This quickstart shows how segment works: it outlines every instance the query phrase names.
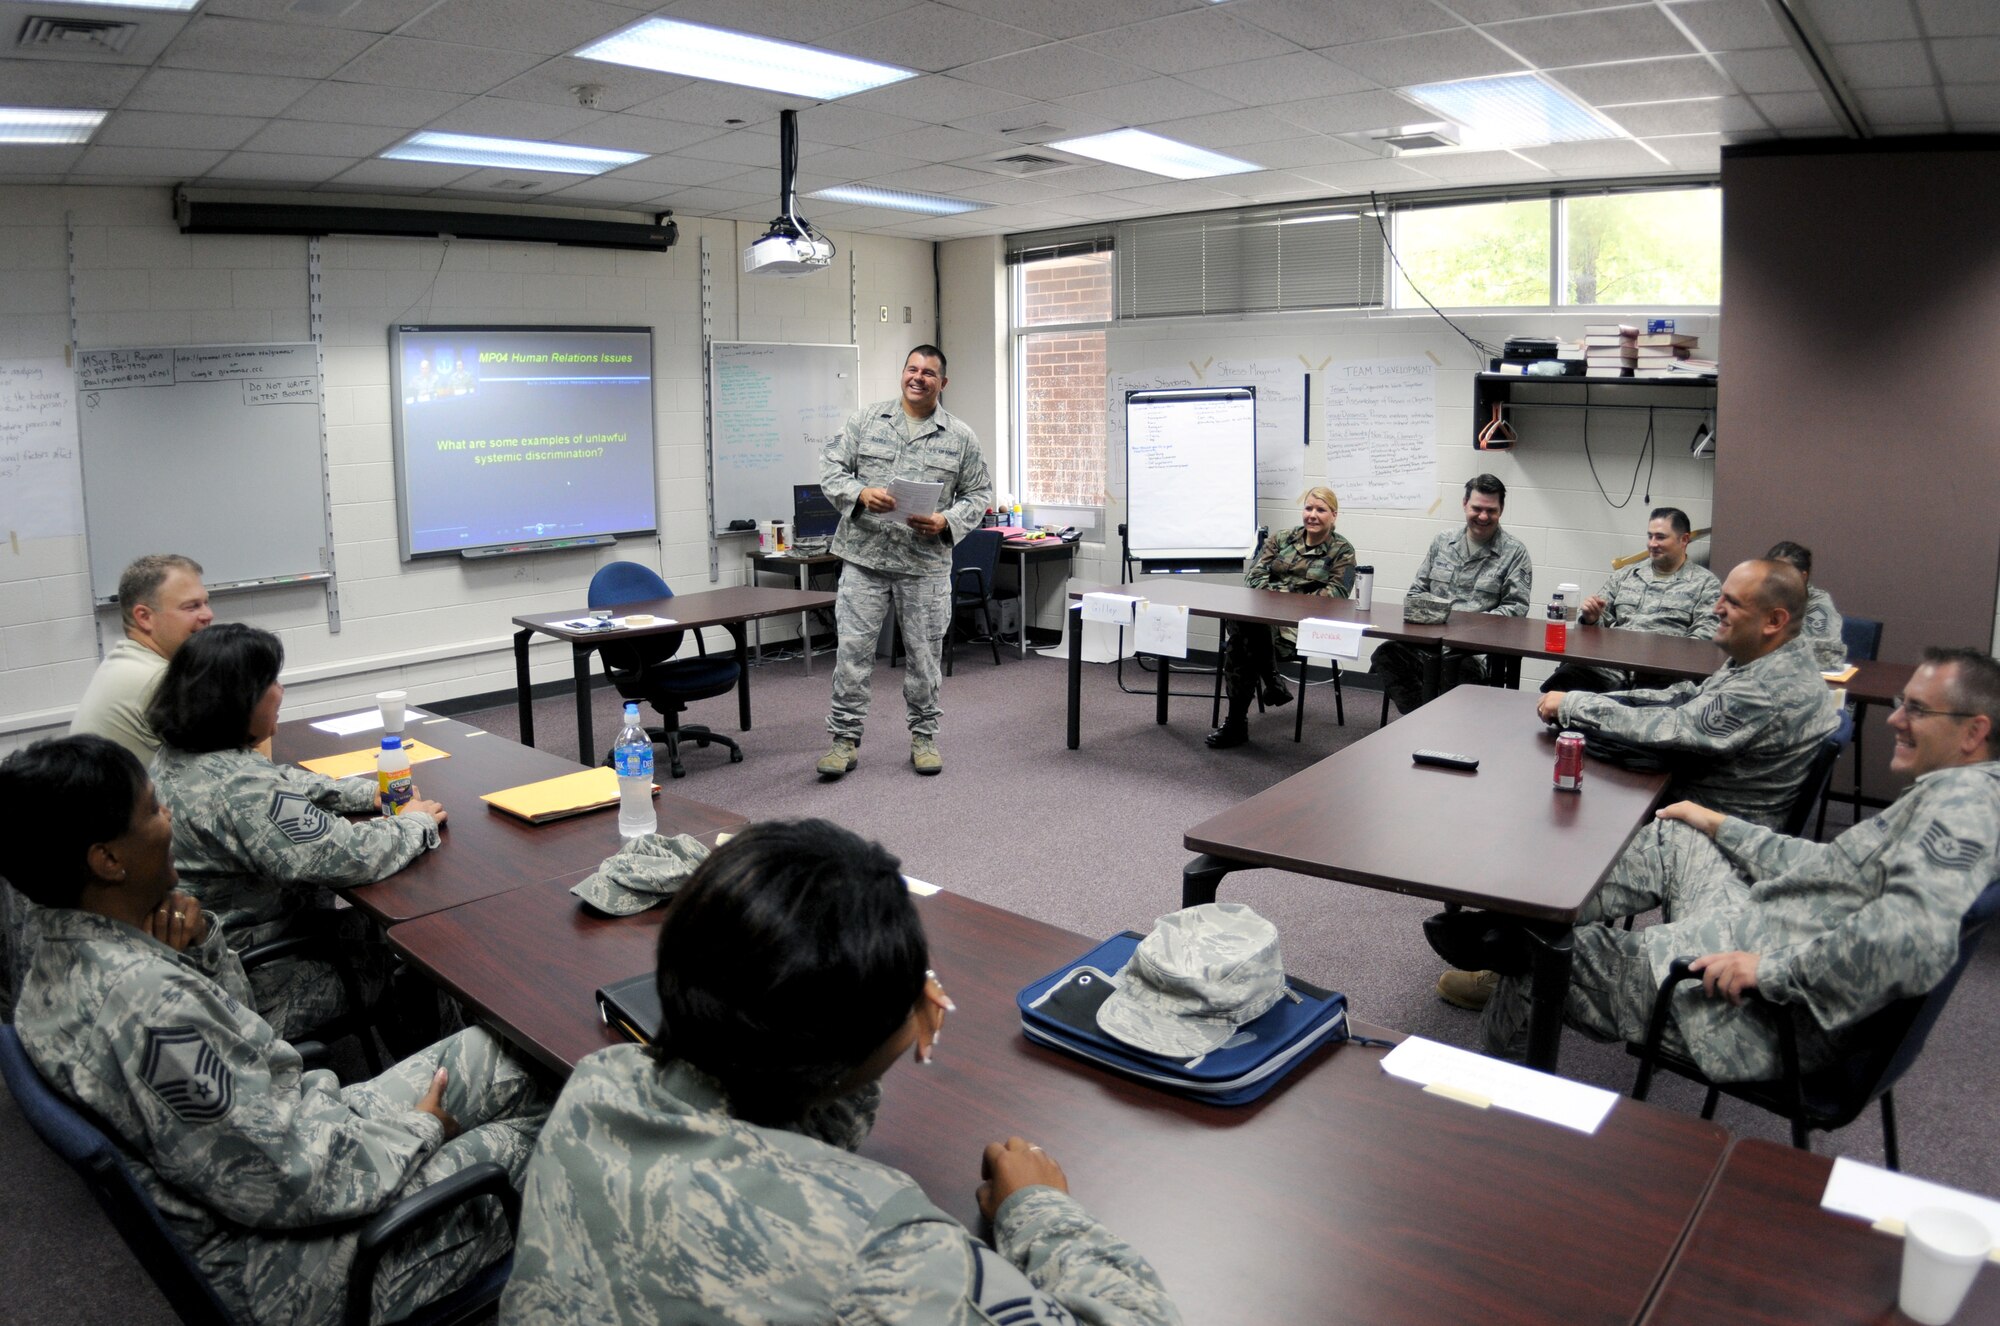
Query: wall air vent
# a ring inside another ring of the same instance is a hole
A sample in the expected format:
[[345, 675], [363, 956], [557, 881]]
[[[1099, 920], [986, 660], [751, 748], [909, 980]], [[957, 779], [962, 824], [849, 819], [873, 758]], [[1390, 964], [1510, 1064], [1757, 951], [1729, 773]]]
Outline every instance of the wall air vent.
[[25, 53], [40, 51], [60, 51], [71, 53], [124, 54], [141, 28], [138, 23], [107, 20], [31, 15], [24, 24], [16, 45]]

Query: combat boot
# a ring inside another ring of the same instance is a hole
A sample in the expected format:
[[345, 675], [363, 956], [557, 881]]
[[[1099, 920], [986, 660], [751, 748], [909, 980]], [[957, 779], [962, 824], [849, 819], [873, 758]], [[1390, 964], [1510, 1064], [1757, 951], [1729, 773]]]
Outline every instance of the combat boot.
[[934, 775], [940, 773], [942, 768], [941, 754], [934, 737], [923, 735], [915, 735], [912, 739], [911, 761], [917, 772], [924, 775]]
[[816, 771], [824, 777], [837, 778], [854, 769], [858, 762], [857, 749], [859, 744], [854, 740], [840, 736], [835, 739], [831, 748], [817, 761]]

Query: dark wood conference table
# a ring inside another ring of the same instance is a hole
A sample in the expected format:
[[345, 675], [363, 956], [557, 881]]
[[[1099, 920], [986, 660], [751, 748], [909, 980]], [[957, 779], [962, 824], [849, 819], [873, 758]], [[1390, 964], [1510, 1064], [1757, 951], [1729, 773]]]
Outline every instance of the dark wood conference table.
[[588, 757], [595, 749], [589, 690], [590, 658], [605, 643], [623, 643], [650, 636], [709, 627], [725, 627], [731, 634], [740, 675], [737, 687], [740, 730], [750, 731], [750, 683], [745, 623], [761, 618], [804, 612], [833, 605], [836, 596], [830, 592], [745, 586], [698, 592], [619, 605], [618, 615], [648, 614], [658, 619], [652, 626], [624, 628], [613, 632], [574, 631], [558, 623], [588, 617], [588, 608], [552, 613], [516, 616], [514, 643], [519, 721], [522, 744], [535, 744], [528, 651], [529, 641], [538, 632], [566, 641], [572, 646], [579, 753]]
[[1546, 648], [1546, 618], [1454, 611], [1447, 624], [1447, 644], [1463, 650], [1518, 658], [1531, 657], [1691, 679], [1706, 677], [1720, 666], [1725, 657], [1713, 640], [1568, 623], [1564, 650], [1557, 653]]
[[[387, 926], [561, 876], [580, 879], [618, 847], [615, 807], [534, 826], [480, 802], [481, 794], [578, 771], [577, 763], [509, 741], [452, 719], [410, 716], [403, 734], [448, 752], [451, 757], [414, 764], [412, 779], [425, 797], [442, 803], [448, 815], [439, 844], [388, 879], [342, 892], [351, 903]], [[339, 737], [311, 727], [307, 719], [283, 722], [274, 740], [274, 754], [288, 763], [380, 746], [380, 729]], [[686, 832], [711, 842], [715, 833], [741, 828], [747, 821], [739, 814], [662, 791], [656, 798], [661, 829], [666, 833]]]
[[[1819, 1205], [1833, 1160], [1765, 1140], [1738, 1140], [1702, 1206], [1681, 1251], [1644, 1320], [1647, 1326], [1785, 1326], [1806, 1322], [1819, 1326], [1870, 1326], [1910, 1320], [1896, 1310], [1904, 1241], [1876, 1231], [1859, 1219], [1824, 1210]], [[1965, 1323], [2000, 1321], [2000, 1272], [1984, 1267], [1956, 1320]]]
[[[1311, 617], [1358, 623], [1368, 637], [1411, 643], [1427, 650], [1426, 692], [1436, 690], [1435, 659], [1446, 641], [1447, 625], [1419, 625], [1402, 622], [1400, 604], [1387, 604], [1364, 613], [1351, 600], [1198, 581], [1187, 576], [1159, 575], [1128, 584], [1072, 588], [1069, 597], [1079, 601], [1084, 594], [1101, 592], [1142, 597], [1152, 602], [1185, 605], [1192, 616], [1280, 627], [1296, 627], [1300, 621]], [[1069, 662], [1067, 716], [1067, 747], [1079, 749], [1082, 663], [1080, 602], [1068, 606], [1080, 619], [1069, 624]], [[1165, 725], [1168, 712], [1170, 661], [1161, 657], [1156, 689], [1156, 723]]]
[[[947, 893], [919, 900], [935, 965], [958, 1006], [931, 1066], [896, 1065], [885, 1080], [885, 1104], [863, 1153], [912, 1175], [940, 1206], [976, 1230], [980, 1151], [987, 1142], [1024, 1134], [1062, 1160], [1080, 1201], [1154, 1263], [1190, 1323], [1434, 1323], [1449, 1320], [1596, 1324], [1636, 1321], [1724, 1157], [1728, 1135], [1717, 1125], [1620, 1100], [1595, 1136], [1442, 1099], [1381, 1072], [1381, 1050], [1351, 1044], [1324, 1051], [1263, 1101], [1234, 1110], [1200, 1106], [1121, 1081], [1029, 1044], [1020, 1034], [1014, 991], [1088, 950], [1087, 938]], [[651, 969], [661, 911], [620, 919], [587, 917], [560, 883], [546, 883], [393, 927], [389, 940], [544, 1065], [563, 1073], [582, 1055], [617, 1042], [595, 1013], [594, 988]]]
[[[795, 577], [797, 590], [810, 593], [812, 575], [817, 570], [832, 568], [835, 575], [844, 563], [840, 557], [831, 553], [804, 554], [758, 550], [746, 553], [746, 563], [749, 569], [749, 584], [756, 585], [758, 574], [781, 574]], [[812, 668], [811, 630], [808, 612], [800, 612], [799, 626], [805, 676], [810, 676]], [[761, 628], [755, 646], [756, 652], [761, 659]]]
[[[1199, 855], [1184, 868], [1183, 907], [1214, 900], [1221, 880], [1233, 871], [1264, 867], [1506, 913], [1537, 923], [1529, 1064], [1551, 1072], [1556, 1065], [1571, 958], [1570, 928], [1637, 830], [1648, 821], [1666, 786], [1667, 774], [1635, 772], [1588, 759], [1580, 794], [1553, 790], [1554, 734], [1537, 720], [1531, 700], [1515, 691], [1462, 685], [1405, 717], [1185, 832], [1184, 845]], [[1480, 758], [1475, 773], [1413, 764], [1410, 754], [1419, 749], [1442, 749]]]

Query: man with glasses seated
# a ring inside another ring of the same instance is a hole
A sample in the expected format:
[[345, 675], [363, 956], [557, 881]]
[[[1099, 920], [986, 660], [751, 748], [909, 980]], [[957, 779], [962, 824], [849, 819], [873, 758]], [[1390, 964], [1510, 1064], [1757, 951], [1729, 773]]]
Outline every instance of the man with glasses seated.
[[[1961, 918], [2000, 869], [2000, 769], [1992, 739], [2000, 720], [2000, 662], [1974, 649], [1930, 649], [1886, 721], [1894, 737], [1891, 772], [1914, 781], [1890, 807], [1825, 844], [1791, 837], [1686, 801], [1665, 807], [1633, 843], [1574, 931], [1574, 964], [1563, 1015], [1568, 1023], [1597, 1040], [1642, 1040], [1657, 990], [1674, 960], [1691, 957], [1702, 983], [1680, 986], [1663, 1043], [1717, 1081], [1765, 1080], [1779, 1075], [1776, 1019], [1789, 1016], [1798, 1030], [1801, 1066], [1807, 1072], [1839, 1058], [1847, 1030], [1891, 1001], [1931, 990], [1957, 960]], [[1489, 1052], [1518, 1057], [1525, 1051], [1530, 1003], [1523, 944], [1514, 944], [1503, 922], [1492, 946], [1512, 950], [1500, 962], [1509, 969], [1485, 1009], [1483, 1031]], [[1666, 922], [1630, 932], [1601, 922], [1663, 906]]]

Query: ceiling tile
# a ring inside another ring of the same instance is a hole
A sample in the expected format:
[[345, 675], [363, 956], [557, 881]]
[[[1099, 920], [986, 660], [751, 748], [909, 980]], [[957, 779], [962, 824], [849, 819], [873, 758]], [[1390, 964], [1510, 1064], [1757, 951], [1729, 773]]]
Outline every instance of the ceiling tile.
[[163, 175], [176, 178], [194, 178], [204, 174], [227, 155], [220, 151], [200, 151], [129, 147], [87, 146], [73, 169], [77, 175], [153, 178]]
[[333, 183], [349, 187], [380, 187], [401, 190], [423, 190], [446, 185], [471, 173], [467, 166], [372, 159], [361, 163], [337, 176]]
[[1218, 66], [1182, 74], [1182, 81], [1202, 87], [1247, 106], [1262, 106], [1291, 101], [1370, 90], [1374, 85], [1368, 79], [1316, 53], [1304, 52], [1297, 54]]
[[716, 130], [707, 126], [699, 126], [635, 115], [606, 115], [575, 131], [555, 136], [558, 140], [602, 147], [623, 151], [638, 151], [653, 154], [672, 152], [716, 135]]
[[694, 82], [647, 102], [630, 107], [631, 113], [721, 128], [739, 127], [730, 123], [753, 124], [776, 121], [780, 109], [805, 109], [813, 104], [809, 99], [717, 83]]
[[952, 127], [974, 132], [996, 134], [1021, 145], [1027, 145], [1111, 130], [1122, 126], [1120, 122], [1104, 116], [1087, 113], [1074, 107], [1033, 100], [1003, 111], [985, 113], [951, 121]]
[[1695, 134], [1691, 135], [1658, 137], [1646, 139], [1648, 145], [1667, 159], [1677, 169], [1693, 171], [1709, 171], [1719, 169], [1722, 138], [1721, 134]]
[[1299, 53], [1296, 44], [1239, 20], [1221, 8], [1206, 8], [1134, 24], [1076, 40], [1077, 45], [1166, 74], [1178, 74], [1215, 65]]
[[1237, 146], [1298, 139], [1298, 127], [1260, 109], [1240, 109], [1154, 123], [1149, 126], [1151, 131], [1185, 142], [1214, 149], [1226, 149]]
[[1016, 178], [989, 176], [989, 182], [956, 190], [957, 196], [970, 200], [999, 204], [1021, 204], [1050, 205], [1074, 192], [1061, 185], [1066, 173], [1058, 171], [1044, 177]]
[[363, 54], [339, 68], [340, 81], [472, 93], [484, 93], [533, 67], [540, 59], [528, 53], [391, 36], [380, 40]]
[[1806, 92], [1816, 90], [1814, 80], [1797, 54], [1790, 48], [1730, 52], [1717, 56], [1725, 71], [1743, 92], [1752, 94]]
[[381, 34], [391, 32], [429, 8], [437, 0], [357, 0], [336, 12], [316, 13], [299, 8], [296, 0], [209, 0], [201, 7], [205, 15], [260, 19], [304, 26], [340, 28]]
[[992, 179], [988, 174], [952, 165], [930, 164], [872, 177], [869, 182], [888, 188], [950, 194], [962, 188], [976, 187]]
[[452, 183], [449, 187], [450, 193], [503, 201], [509, 198], [532, 197], [577, 183], [579, 177], [573, 174], [512, 169], [489, 168], [476, 171]]
[[1179, 209], [1198, 210], [1229, 205], [1237, 200], [1199, 181], [1166, 181], [1117, 191], [1114, 198], [1155, 210], [1168, 211]]
[[324, 182], [359, 163], [353, 157], [255, 152], [236, 152], [230, 154], [205, 177], [205, 182], [237, 181], [259, 184], [285, 183], [290, 184], [316, 184]]
[[1540, 68], [1554, 68], [1611, 61], [1682, 55], [1694, 51], [1685, 36], [1655, 8], [1644, 6], [1495, 24], [1482, 30]]
[[629, 178], [662, 185], [690, 186], [707, 185], [741, 172], [740, 163], [707, 161], [680, 156], [659, 155], [620, 169], [605, 177]]
[[1126, 125], [1148, 125], [1158, 121], [1237, 108], [1228, 99], [1172, 78], [1161, 77], [1058, 98], [1057, 104], [1108, 118]]
[[1521, 71], [1523, 63], [1472, 28], [1461, 28], [1446, 31], [1341, 47], [1325, 53], [1331, 60], [1387, 88]]
[[754, 206], [770, 207], [773, 200], [749, 193], [698, 186], [669, 188], [656, 200], [659, 205], [698, 215], [723, 215], [738, 209]]
[[[925, 163], [907, 157], [876, 151], [871, 148], [832, 148], [802, 152], [801, 169], [836, 177], [839, 182], [862, 180], [916, 167]], [[777, 157], [775, 151], [768, 159], [754, 164], [776, 166]]]
[[1099, 220], [1125, 217], [1138, 214], [1142, 210], [1130, 202], [1100, 194], [1081, 194], [1051, 201], [1050, 208], [1081, 220]]
[[565, 137], [574, 142], [591, 142], [585, 127], [608, 117], [599, 111], [527, 101], [484, 96], [470, 98], [424, 127], [435, 130], [501, 137], [532, 139], [550, 139]]
[[1772, 124], [1781, 129], [1835, 129], [1838, 123], [1819, 92], [1752, 95], [1751, 100]]
[[589, 0], [566, 0], [553, 4], [538, 0], [443, 0], [397, 31], [399, 36], [455, 44], [557, 55], [563, 54], [631, 23], [631, 12]]
[[1266, 170], [1234, 175], [1216, 177], [1202, 181], [1207, 187], [1240, 199], [1264, 202], [1325, 195], [1327, 186], [1305, 176], [1284, 171]]
[[159, 62], [164, 67], [256, 74], [324, 78], [380, 40], [373, 34], [321, 28], [312, 29], [309, 36], [293, 25], [252, 20], [201, 16], [193, 20], [167, 48]]
[[1954, 122], [1978, 121], [1985, 122], [2000, 119], [2000, 84], [1989, 84], [1947, 87], [1944, 91], [1946, 105]]
[[1630, 4], [1634, 0], [1448, 0], [1451, 9], [1469, 22], [1481, 24], [1620, 6]]
[[647, 202], [665, 193], [665, 186], [640, 180], [614, 177], [597, 177], [573, 184], [545, 196], [545, 201], [579, 201], [595, 203], [625, 204]]
[[0, 103], [32, 107], [115, 108], [144, 76], [145, 70], [135, 67], [95, 66], [66, 61], [0, 60]]
[[[317, 85], [310, 79], [237, 74], [225, 75], [187, 70], [155, 69], [147, 75], [123, 102], [125, 109], [258, 116], [278, 115]], [[12, 82], [0, 71], [0, 86]]]
[[83, 145], [36, 147], [18, 146], [5, 149], [4, 157], [0, 157], [0, 177], [12, 184], [47, 182], [60, 182], [61, 176], [70, 170], [86, 149]]
[[1770, 122], [1749, 97], [1737, 95], [1718, 98], [1715, 102], [1718, 108], [1721, 131], [1732, 136], [1733, 141], [1742, 141], [1744, 136], [1768, 135], [1772, 128]]
[[1987, 133], [2000, 132], [2000, 124], [1984, 126], [1973, 124], [1953, 126], [1941, 120], [1914, 123], [1907, 125], [1886, 125], [1876, 126], [1882, 136], [1887, 137], [1939, 135], [1955, 130], [1962, 133], [1982, 132]]
[[1042, 46], [1048, 43], [1046, 35], [932, 5], [943, 18], [899, 13], [821, 38], [813, 45], [903, 68], [937, 72]]
[[1541, 179], [1551, 172], [1523, 156], [1507, 151], [1425, 153], [1400, 159], [1402, 163], [1444, 181], [1454, 183], [1474, 183]]
[[1190, 0], [1091, 0], [1087, 4], [1074, 0], [947, 0], [950, 8], [980, 15], [1060, 39], [1084, 35], [1190, 9]]
[[1724, 95], [1736, 91], [1730, 81], [1715, 68], [1705, 56], [1680, 57], [1565, 68], [1551, 77], [1591, 105], [1684, 99], [1692, 97]]
[[1687, 26], [1706, 49], [1715, 52], [1788, 46], [1789, 41], [1763, 0], [1677, 0], [1669, 5], [1670, 14]]
[[780, 151], [780, 142], [777, 136], [740, 128], [702, 141], [681, 150], [678, 155], [703, 160], [733, 163], [740, 167], [777, 165]]
[[1114, 60], [1069, 44], [1058, 44], [977, 63], [955, 71], [958, 76], [970, 81], [1039, 99], [1050, 100], [1150, 78], [1150, 72], [1137, 66]]
[[1925, 29], [1931, 37], [2000, 36], [2000, 5], [1995, 5], [1992, 0], [1915, 0]]
[[311, 155], [356, 158], [373, 156], [404, 136], [404, 130], [379, 126], [357, 126], [316, 121], [280, 120], [271, 123], [242, 146], [246, 152]]
[[844, 101], [818, 105], [800, 114], [799, 127], [805, 142], [829, 146], [849, 146], [929, 130], [929, 126], [917, 119], [850, 107]]
[[1909, 0], [1812, 0], [1809, 12], [1822, 37], [1832, 43], [1909, 39], [1921, 36]]
[[1931, 51], [1941, 76], [1949, 82], [1973, 83], [1990, 82], [2000, 78], [2000, 38], [1965, 38], [1951, 41], [1930, 43]]
[[[1847, 86], [1854, 89], [1926, 87], [1936, 82], [1923, 41], [1898, 42], [1854, 43], [1835, 46], [1832, 53], [1833, 62]], [[1970, 44], [1980, 38], [1939, 44], [1939, 54]], [[1941, 68], [1946, 81], [1985, 81], [1978, 78], [1962, 79]], [[2000, 41], [1987, 40], [1995, 57], [2000, 57]], [[1984, 67], [1987, 77], [2000, 77], [1991, 64]]]
[[1914, 87], [1889, 89], [1866, 89], [1856, 92], [1862, 113], [1872, 127], [1881, 128], [1943, 122], [1944, 111], [1938, 90], [1932, 87]]
[[1255, 144], [1255, 150], [1260, 163], [1274, 168], [1293, 169], [1381, 159], [1380, 154], [1346, 139], [1317, 135], [1304, 136]]
[[492, 96], [570, 106], [579, 105], [575, 88], [588, 84], [597, 87], [597, 109], [607, 112], [622, 111], [691, 84], [691, 79], [592, 60], [561, 56], [542, 63], [490, 90]]
[[1461, 26], [1460, 21], [1427, 0], [1341, 0], [1340, 4], [1319, 0], [1234, 0], [1230, 7], [1234, 17], [1309, 48], [1320, 48], [1417, 34]]
[[121, 110], [113, 114], [91, 139], [94, 144], [106, 146], [206, 149], [229, 149], [239, 147], [262, 126], [263, 120], [252, 117], [166, 113]]
[[1595, 173], [1628, 173], [1659, 170], [1659, 160], [1637, 143], [1630, 140], [1607, 140], [1603, 141], [1563, 143], [1517, 149], [1521, 155], [1563, 176], [1576, 176]]
[[[792, 0], [677, 0], [658, 9], [663, 15], [692, 22], [813, 45], [826, 36], [908, 8], [913, 0], [815, 0], [808, 5]], [[651, 9], [655, 6], [642, 0], [633, 0], [634, 7]]]
[[1722, 126], [1722, 109], [1720, 97], [1603, 107], [1606, 115], [1629, 135], [1644, 138], [1672, 135], [1718, 132]]
[[1048, 176], [1051, 180], [1060, 180], [1077, 193], [1103, 193], [1115, 190], [1128, 190], [1159, 182], [1160, 177], [1130, 168], [1102, 163], [1095, 163]]
[[906, 157], [925, 162], [947, 162], [983, 156], [1008, 150], [1016, 145], [993, 134], [977, 134], [949, 128], [927, 128], [869, 141], [864, 150]]
[[1367, 92], [1342, 96], [1306, 100], [1273, 107], [1273, 113], [1313, 131], [1331, 134], [1358, 132], [1436, 120], [1436, 115], [1405, 98], [1389, 92]]
[[1315, 180], [1344, 191], [1363, 192], [1371, 189], [1406, 190], [1422, 186], [1423, 177], [1417, 167], [1386, 159], [1331, 166], [1298, 172]]
[[326, 121], [339, 123], [368, 124], [407, 129], [421, 127], [465, 101], [463, 95], [417, 88], [390, 88], [357, 83], [329, 82], [317, 84], [285, 112], [286, 118], [311, 122]]
[[936, 123], [953, 122], [965, 116], [1003, 110], [1028, 103], [1028, 99], [1002, 90], [943, 75], [926, 75], [841, 99], [839, 108], [882, 113]]

